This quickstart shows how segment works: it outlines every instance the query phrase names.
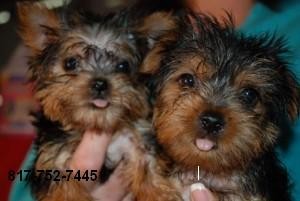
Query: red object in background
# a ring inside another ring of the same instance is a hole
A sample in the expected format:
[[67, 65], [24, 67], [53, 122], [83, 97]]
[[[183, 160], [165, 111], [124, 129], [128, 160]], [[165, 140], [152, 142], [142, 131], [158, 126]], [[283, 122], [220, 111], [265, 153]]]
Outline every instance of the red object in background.
[[19, 170], [22, 163], [34, 138], [34, 135], [11, 135], [1, 134], [0, 132], [0, 199], [4, 201], [8, 200], [8, 197], [10, 189], [12, 183], [8, 178], [8, 171], [11, 170], [15, 170], [15, 171]]
[[6, 75], [2, 75], [0, 94], [1, 93], [3, 100], [3, 104], [0, 108], [0, 133], [13, 134], [17, 133], [26, 134], [31, 134], [35, 131], [31, 123], [31, 119], [29, 113], [36, 109], [36, 104], [32, 97], [32, 90], [30, 85], [25, 83], [27, 79], [25, 75], [11, 74]]
[[26, 65], [29, 51], [24, 45], [19, 45], [12, 54], [10, 58], [7, 58], [7, 63], [4, 67], [1, 66], [0, 79], [0, 158], [0, 200], [4, 201], [8, 200], [8, 196], [12, 182], [8, 178], [8, 171], [13, 170], [17, 171], [22, 163], [34, 138], [34, 129], [31, 123], [32, 118], [30, 118], [29, 113], [31, 111], [37, 109], [37, 105], [34, 101], [32, 95], [32, 90], [30, 85], [26, 84], [27, 78], [26, 73], [28, 69]]

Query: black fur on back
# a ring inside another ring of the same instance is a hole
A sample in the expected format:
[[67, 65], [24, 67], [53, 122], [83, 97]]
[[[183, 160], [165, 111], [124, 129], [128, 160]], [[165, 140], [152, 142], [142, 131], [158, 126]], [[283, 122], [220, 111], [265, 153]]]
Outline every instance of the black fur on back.
[[251, 163], [246, 176], [247, 180], [251, 182], [244, 183], [244, 190], [249, 193], [249, 190], [253, 194], [257, 194], [264, 195], [268, 200], [273, 201], [288, 201], [292, 200], [290, 194], [292, 187], [292, 183], [290, 182], [288, 174], [286, 168], [282, 164], [277, 157], [275, 152], [269, 151], [271, 152], [266, 153], [262, 156], [258, 158], [252, 163]]

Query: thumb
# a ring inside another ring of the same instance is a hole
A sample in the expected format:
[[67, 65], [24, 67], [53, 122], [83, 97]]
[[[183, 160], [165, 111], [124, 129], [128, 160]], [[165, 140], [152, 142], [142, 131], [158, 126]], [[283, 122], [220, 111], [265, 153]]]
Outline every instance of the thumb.
[[196, 184], [192, 184], [190, 188], [191, 192], [191, 201], [213, 201], [214, 199], [212, 193], [201, 183], [194, 183]]

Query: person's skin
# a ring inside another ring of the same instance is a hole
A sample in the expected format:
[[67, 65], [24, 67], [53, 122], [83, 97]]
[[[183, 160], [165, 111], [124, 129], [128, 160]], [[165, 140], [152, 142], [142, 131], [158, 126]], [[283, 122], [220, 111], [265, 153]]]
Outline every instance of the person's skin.
[[[83, 138], [79, 146], [76, 150], [70, 163], [70, 167], [74, 170], [96, 170], [101, 169], [106, 154], [106, 150], [111, 140], [111, 134], [103, 133], [98, 133], [95, 131], [89, 130], [84, 133]], [[236, 26], [240, 26], [245, 20], [256, 0], [209, 0], [211, 1], [203, 0], [186, 0], [186, 6], [196, 12], [200, 12], [210, 14], [221, 20], [226, 15], [225, 12], [226, 11], [232, 14]], [[126, 187], [122, 185], [122, 181], [118, 176], [118, 167], [105, 184], [101, 186], [94, 182], [86, 182], [87, 189], [91, 189], [91, 193], [97, 200], [116, 201], [122, 200], [127, 195]], [[191, 201], [214, 201], [213, 197], [210, 191], [201, 184], [195, 184], [191, 186]]]
[[[111, 139], [111, 134], [103, 133], [98, 133], [92, 130], [89, 130], [84, 133], [83, 138], [75, 152], [69, 164], [69, 168], [73, 170], [79, 170], [83, 172], [86, 170], [97, 170], [101, 169], [105, 159], [106, 151]], [[120, 201], [127, 195], [126, 186], [122, 185], [124, 183], [118, 176], [118, 170], [122, 164], [119, 164], [115, 171], [104, 185], [100, 185], [96, 182], [89, 181], [84, 184], [88, 190], [90, 189], [92, 196], [98, 200], [113, 201]], [[192, 186], [191, 201], [212, 201], [213, 198], [210, 192], [201, 184], [196, 184]]]
[[217, 19], [222, 20], [223, 17], [226, 17], [226, 11], [232, 14], [234, 21], [236, 26], [239, 26], [243, 24], [250, 12], [256, 0], [208, 0], [210, 1], [204, 0], [186, 0], [186, 6], [195, 12], [200, 12], [212, 15], [216, 17]]
[[[100, 170], [104, 162], [105, 157], [107, 148], [111, 140], [111, 134], [103, 133], [98, 133], [93, 130], [89, 130], [84, 133], [83, 138], [81, 142], [75, 152], [69, 164], [71, 170], [79, 170], [83, 172], [86, 170]], [[86, 187], [90, 190], [93, 197], [97, 198], [97, 200], [120, 201], [126, 194], [126, 187], [122, 185], [123, 183], [119, 178], [117, 172], [119, 167], [117, 167], [114, 174], [110, 177], [106, 183], [101, 186], [96, 182], [89, 181], [85, 182]], [[122, 164], [118, 165], [121, 166]]]

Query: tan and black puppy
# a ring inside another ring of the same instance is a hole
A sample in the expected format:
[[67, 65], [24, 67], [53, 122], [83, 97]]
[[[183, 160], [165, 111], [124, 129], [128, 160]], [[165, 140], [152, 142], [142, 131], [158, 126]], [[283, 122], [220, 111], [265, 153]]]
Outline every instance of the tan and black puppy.
[[[143, 70], [153, 75], [151, 86], [154, 91], [154, 127], [157, 139], [169, 158], [166, 170], [184, 199], [188, 200], [188, 186], [196, 182], [201, 182], [212, 191], [217, 200], [236, 201], [240, 200], [247, 201], [262, 200], [275, 201], [290, 200], [288, 176], [285, 170], [276, 156], [274, 147], [280, 134], [285, 131], [282, 126], [286, 120], [292, 120], [296, 118], [299, 112], [299, 85], [290, 71], [284, 58], [286, 50], [281, 40], [269, 35], [259, 37], [245, 36], [235, 31], [231, 22], [225, 22], [219, 23], [216, 19], [203, 15], [184, 14], [174, 21], [178, 27], [168, 34], [160, 38], [161, 42], [156, 44], [144, 61]], [[197, 170], [199, 166], [200, 171], [198, 180]]]
[[[160, 177], [156, 172], [156, 162], [154, 154], [145, 137], [151, 130], [147, 118], [149, 113], [148, 98], [146, 87], [139, 80], [139, 68], [146, 50], [153, 42], [153, 38], [173, 25], [166, 14], [154, 14], [140, 23], [132, 22], [125, 11], [104, 16], [93, 16], [64, 11], [59, 13], [48, 9], [40, 3], [22, 3], [17, 6], [20, 22], [20, 34], [24, 42], [32, 51], [32, 55], [29, 60], [30, 72], [30, 79], [34, 85], [34, 93], [41, 106], [41, 112], [37, 114], [35, 124], [38, 129], [38, 136], [36, 141], [37, 157], [33, 166], [33, 173], [31, 179], [31, 185], [36, 199], [46, 201], [79, 201], [93, 200], [79, 179], [96, 180], [95, 172], [75, 173], [71, 174], [68, 170], [68, 163], [81, 139], [83, 132], [87, 129], [94, 129], [114, 134], [111, 146], [109, 146], [105, 166], [112, 170], [123, 158], [125, 162], [121, 175], [128, 184], [133, 196], [138, 200], [141, 193], [145, 195], [149, 194], [162, 196], [170, 193], [168, 181]], [[153, 191], [147, 192], [148, 185]]]

